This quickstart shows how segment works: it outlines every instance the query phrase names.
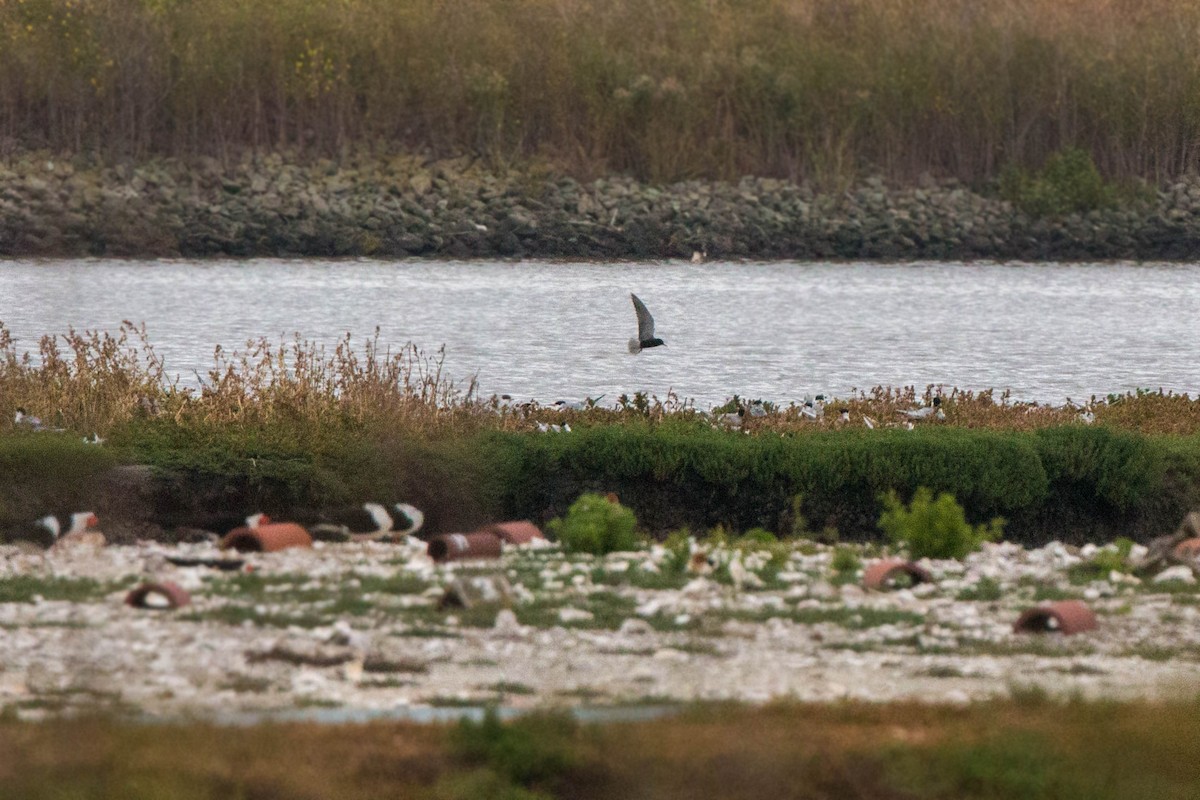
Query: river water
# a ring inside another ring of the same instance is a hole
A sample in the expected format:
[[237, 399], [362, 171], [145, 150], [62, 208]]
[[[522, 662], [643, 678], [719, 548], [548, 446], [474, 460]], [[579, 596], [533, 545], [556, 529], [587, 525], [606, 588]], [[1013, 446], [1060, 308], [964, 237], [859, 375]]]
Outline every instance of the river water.
[[[1010, 389], [1015, 398], [1055, 403], [1144, 387], [1200, 394], [1200, 264], [1077, 264], [581, 263], [312, 261], [0, 261], [0, 319], [25, 349], [35, 350], [37, 337], [69, 328], [115, 331], [124, 319], [146, 324], [153, 347], [186, 385], [211, 366], [214, 345], [237, 350], [250, 338], [333, 342], [349, 331], [359, 343], [379, 328], [382, 341], [395, 347], [411, 341], [428, 354], [445, 347], [445, 372], [458, 381], [477, 376], [480, 391], [548, 402], [603, 396], [605, 406], [622, 393], [643, 391], [663, 397], [670, 390], [705, 409], [734, 395], [785, 402], [820, 393], [839, 395], [877, 385]], [[668, 346], [629, 356], [626, 341], [637, 332], [630, 291], [647, 303]]]

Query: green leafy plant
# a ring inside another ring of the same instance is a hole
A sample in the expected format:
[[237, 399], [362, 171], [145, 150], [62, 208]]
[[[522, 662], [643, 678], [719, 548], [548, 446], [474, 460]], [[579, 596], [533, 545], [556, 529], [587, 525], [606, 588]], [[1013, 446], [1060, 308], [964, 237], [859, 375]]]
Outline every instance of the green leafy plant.
[[752, 545], [773, 545], [779, 542], [777, 538], [772, 532], [760, 527], [758, 528], [753, 528], [745, 532], [740, 539], [739, 544]]
[[1089, 561], [1076, 565], [1069, 570], [1069, 578], [1076, 583], [1083, 583], [1106, 578], [1113, 572], [1129, 572], [1131, 568], [1129, 558], [1134, 542], [1126, 537], [1118, 537], [1109, 545], [1097, 550]]
[[1092, 559], [1092, 563], [1102, 574], [1106, 575], [1113, 571], [1124, 572], [1130, 570], [1128, 561], [1134, 542], [1126, 537], [1119, 537], [1113, 541], [1110, 546], [1102, 548], [1096, 552]]
[[803, 504], [804, 498], [802, 494], [798, 493], [791, 498], [790, 518], [791, 532], [793, 537], [799, 538], [805, 536], [808, 530], [808, 523], [803, 513]]
[[634, 513], [629, 509], [597, 493], [584, 493], [571, 505], [565, 518], [557, 518], [548, 523], [547, 530], [557, 538], [568, 552], [583, 552], [600, 555], [611, 552], [637, 549], [639, 538], [635, 530], [637, 522]]
[[851, 548], [847, 546], [839, 546], [834, 552], [831, 564], [833, 571], [839, 575], [845, 575], [852, 574], [858, 570], [861, 566], [861, 561], [855, 551]]
[[1001, 195], [1031, 216], [1061, 216], [1076, 212], [1084, 212], [1114, 206], [1116, 201], [1116, 188], [1103, 180], [1088, 151], [1072, 147], [1061, 150], [1050, 157], [1040, 172], [1036, 174], [1011, 168], [1003, 173], [1001, 180]]
[[879, 519], [879, 525], [893, 542], [906, 546], [912, 558], [961, 558], [975, 550], [985, 541], [995, 540], [1001, 537], [1004, 522], [1003, 518], [995, 518], [986, 525], [971, 526], [966, 520], [964, 510], [950, 493], [942, 493], [935, 499], [931, 490], [925, 487], [918, 487], [907, 509], [893, 491], [882, 497], [884, 512]]

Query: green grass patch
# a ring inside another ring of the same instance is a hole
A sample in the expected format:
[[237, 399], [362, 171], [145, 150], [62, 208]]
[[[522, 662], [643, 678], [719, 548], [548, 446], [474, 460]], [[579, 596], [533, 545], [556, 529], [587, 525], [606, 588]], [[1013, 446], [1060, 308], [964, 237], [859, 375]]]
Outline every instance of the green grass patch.
[[0, 603], [32, 603], [38, 595], [44, 600], [76, 602], [87, 602], [96, 600], [131, 583], [119, 584], [102, 583], [88, 578], [44, 577], [32, 575], [17, 575], [0, 579]]
[[971, 601], [988, 602], [1000, 600], [1003, 595], [1000, 584], [990, 577], [983, 577], [972, 586], [961, 590], [955, 598], [961, 601]]

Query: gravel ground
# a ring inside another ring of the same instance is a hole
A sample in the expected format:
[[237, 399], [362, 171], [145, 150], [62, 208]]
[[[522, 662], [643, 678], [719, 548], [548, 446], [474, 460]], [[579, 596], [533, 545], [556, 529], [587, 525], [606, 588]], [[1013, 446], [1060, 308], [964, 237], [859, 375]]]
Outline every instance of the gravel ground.
[[[1094, 566], [1106, 548], [1051, 545], [1031, 551], [1012, 544], [988, 545], [963, 561], [922, 561], [935, 580], [882, 592], [861, 589], [862, 569], [832, 570], [833, 548], [804, 541], [751, 548], [686, 543], [600, 557], [564, 554], [557, 546], [511, 548], [500, 561], [433, 564], [415, 538], [403, 544], [328, 544], [267, 554], [247, 554], [241, 571], [173, 566], [166, 557], [229, 558], [209, 545], [142, 544], [38, 553], [0, 547], [0, 708], [24, 719], [91, 710], [169, 717], [267, 716], [303, 708], [409, 717], [429, 709], [497, 704], [506, 707], [640, 707], [698, 700], [914, 700], [958, 703], [1028, 691], [1120, 699], [1165, 698], [1194, 694], [1200, 687], [1200, 594], [1190, 568], [1172, 568], [1178, 579], [1160, 582]], [[1013, 633], [1019, 612], [1042, 601], [1081, 598], [1097, 613], [1098, 628], [1077, 635]], [[128, 590], [145, 580], [173, 581], [190, 592], [192, 604], [178, 609], [138, 609], [124, 603]], [[882, 555], [879, 548], [850, 548], [867, 566]], [[471, 607], [438, 607], [446, 594], [468, 598]]]

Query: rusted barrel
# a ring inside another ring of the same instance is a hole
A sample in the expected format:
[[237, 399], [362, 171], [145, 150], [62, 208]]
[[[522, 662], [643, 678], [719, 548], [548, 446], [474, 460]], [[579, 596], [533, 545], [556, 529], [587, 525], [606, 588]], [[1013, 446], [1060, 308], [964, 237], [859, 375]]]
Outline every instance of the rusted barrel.
[[129, 592], [125, 599], [125, 603], [135, 608], [156, 609], [173, 609], [188, 605], [192, 602], [189, 593], [177, 584], [169, 581], [144, 583]]
[[1038, 606], [1024, 611], [1014, 624], [1013, 630], [1017, 633], [1061, 633], [1067, 635], [1083, 632], [1097, 628], [1097, 618], [1084, 602], [1076, 600], [1064, 600]]
[[526, 544], [533, 540], [545, 538], [541, 530], [531, 522], [527, 520], [514, 521], [495, 523], [481, 527], [478, 532], [492, 533], [500, 538], [503, 543], [513, 545]]
[[868, 566], [864, 571], [863, 582], [864, 588], [872, 590], [884, 591], [895, 588], [895, 584], [906, 578], [911, 585], [933, 582], [932, 574], [911, 561], [903, 559], [884, 559]]
[[502, 546], [500, 537], [490, 532], [477, 532], [468, 534], [455, 533], [436, 536], [429, 540], [427, 552], [434, 561], [445, 561], [480, 558], [498, 558], [501, 554]]
[[223, 550], [231, 548], [242, 552], [270, 552], [297, 547], [311, 547], [313, 540], [310, 534], [301, 526], [295, 523], [272, 523], [262, 524], [255, 528], [242, 527], [232, 530], [221, 540], [220, 546]]

